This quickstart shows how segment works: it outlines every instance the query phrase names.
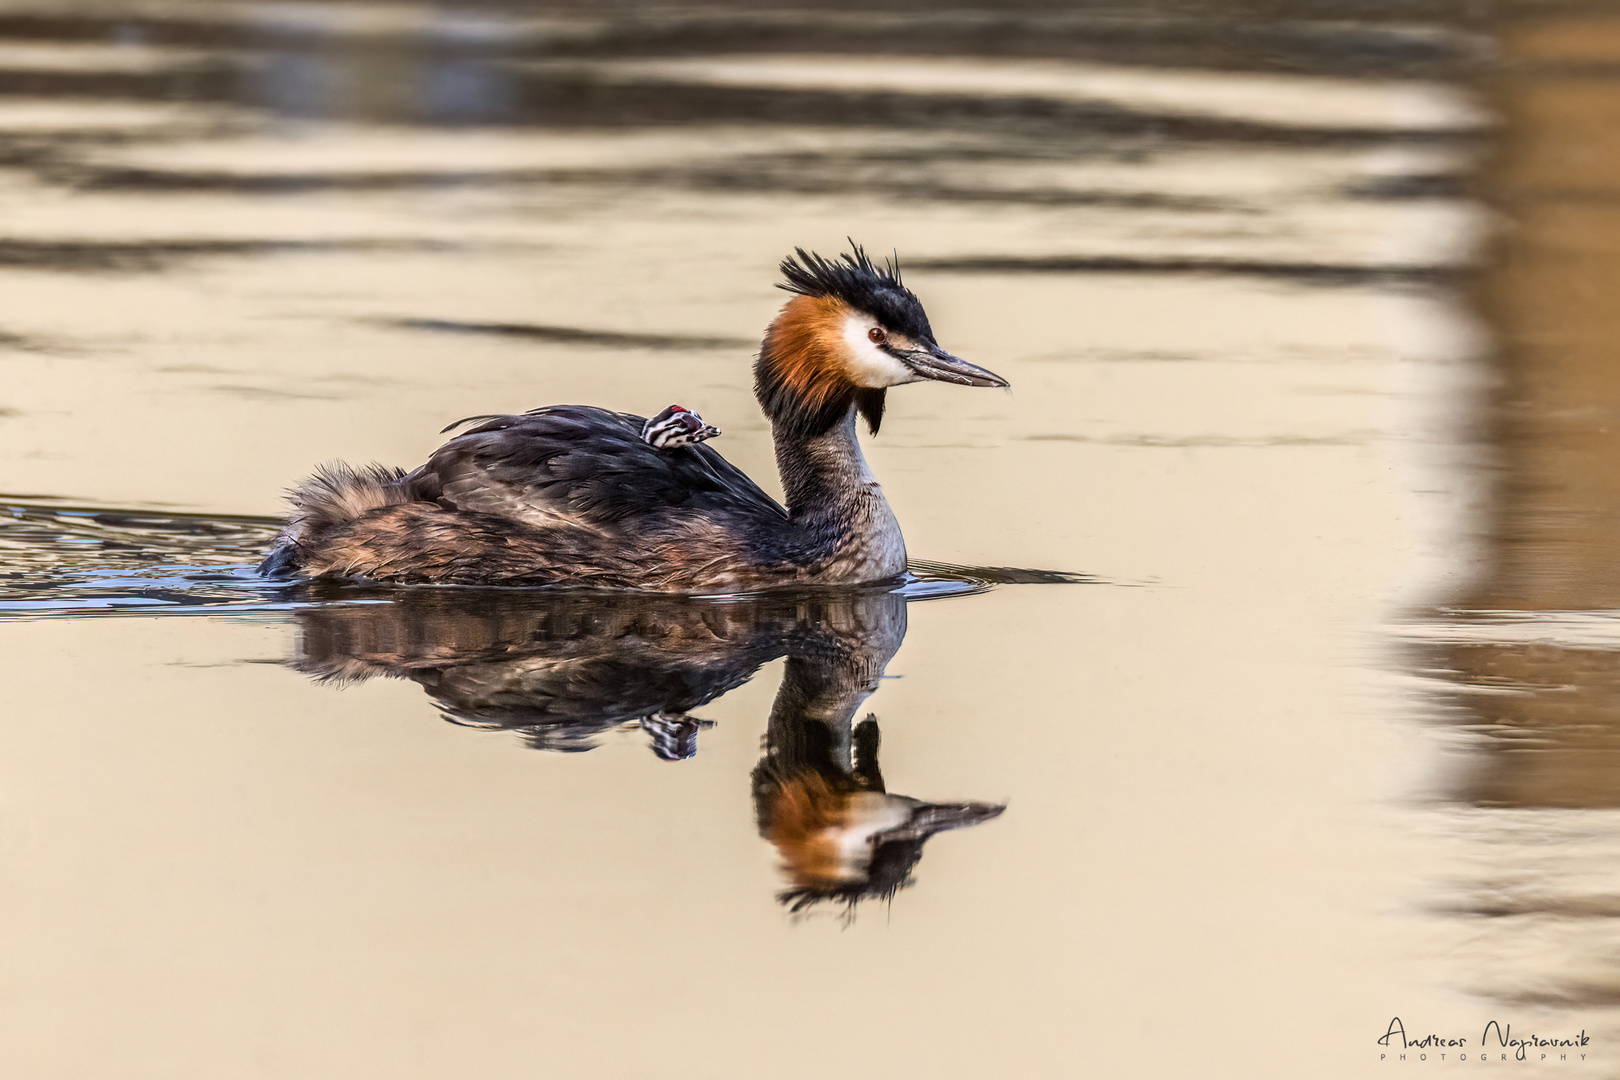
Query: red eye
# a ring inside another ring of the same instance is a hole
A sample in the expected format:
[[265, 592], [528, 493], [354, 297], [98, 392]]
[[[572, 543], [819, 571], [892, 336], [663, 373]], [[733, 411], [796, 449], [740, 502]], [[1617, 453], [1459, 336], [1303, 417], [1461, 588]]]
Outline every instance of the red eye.
[[873, 327], [868, 332], [868, 338], [875, 344], [882, 345], [887, 339], [887, 333], [882, 327]]

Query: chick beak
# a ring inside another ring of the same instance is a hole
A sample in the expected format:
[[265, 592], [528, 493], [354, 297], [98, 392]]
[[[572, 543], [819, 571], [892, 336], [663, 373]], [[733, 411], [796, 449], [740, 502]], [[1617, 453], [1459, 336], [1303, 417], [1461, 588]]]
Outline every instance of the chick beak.
[[961, 359], [931, 343], [914, 350], [909, 350], [901, 354], [906, 364], [918, 375], [927, 379], [974, 387], [1008, 387], [1008, 381], [988, 370]]

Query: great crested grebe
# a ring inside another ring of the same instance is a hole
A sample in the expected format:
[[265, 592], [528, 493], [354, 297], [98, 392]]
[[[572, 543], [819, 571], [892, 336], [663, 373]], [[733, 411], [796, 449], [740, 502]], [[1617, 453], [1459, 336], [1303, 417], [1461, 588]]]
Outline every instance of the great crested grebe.
[[649, 419], [599, 408], [559, 404], [518, 415], [484, 416], [411, 473], [382, 467], [325, 466], [291, 493], [292, 510], [260, 572], [268, 575], [367, 579], [384, 582], [495, 585], [563, 585], [682, 592], [730, 591], [792, 585], [847, 585], [899, 578], [908, 565], [900, 529], [860, 450], [854, 426], [857, 412], [877, 433], [888, 387], [925, 380], [1004, 388], [1007, 380], [941, 350], [917, 296], [902, 285], [896, 263], [878, 267], [858, 245], [835, 261], [800, 249], [781, 264], [782, 288], [794, 294], [766, 331], [755, 365], [755, 394], [770, 423], [787, 505], [785, 509], [703, 441], [719, 432], [676, 405]]

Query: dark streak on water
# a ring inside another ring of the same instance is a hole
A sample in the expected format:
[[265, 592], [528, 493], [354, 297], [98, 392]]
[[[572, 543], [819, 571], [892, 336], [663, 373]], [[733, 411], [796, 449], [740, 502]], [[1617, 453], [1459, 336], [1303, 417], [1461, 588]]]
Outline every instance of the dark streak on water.
[[[210, 257], [345, 251], [449, 251], [458, 245], [423, 240], [406, 241], [367, 239], [343, 240], [266, 240], [206, 239], [150, 241], [41, 241], [0, 238], [0, 266], [84, 273], [95, 272], [147, 273], [164, 269], [182, 260]], [[0, 340], [0, 344], [11, 344], [10, 340]]]
[[1037, 442], [1068, 442], [1141, 448], [1185, 449], [1194, 448], [1248, 449], [1287, 446], [1320, 446], [1333, 447], [1363, 445], [1384, 437], [1375, 431], [1340, 435], [1316, 436], [1281, 436], [1248, 438], [1216, 435], [1177, 437], [1137, 435], [1098, 437], [1065, 433], [1028, 435], [1024, 441]]
[[[811, 195], [870, 195], [903, 201], [1040, 206], [1108, 207], [1197, 211], [1245, 209], [1229, 200], [1205, 196], [1183, 196], [1164, 193], [1052, 188], [985, 188], [921, 178], [909, 181], [897, 178], [892, 154], [861, 154], [857, 159], [839, 158], [831, 169], [826, 157], [786, 154], [727, 161], [723, 167], [678, 164], [642, 169], [536, 169], [416, 171], [408, 170], [258, 174], [173, 169], [107, 168], [78, 164], [63, 168], [61, 179], [80, 190], [221, 191], [239, 194], [329, 191], [355, 192], [464, 186], [483, 188], [506, 185], [560, 184], [716, 192], [738, 192]], [[952, 155], [967, 161], [975, 155], [965, 149]], [[1363, 196], [1357, 197], [1406, 198], [1396, 195]]]
[[1300, 284], [1328, 286], [1383, 285], [1444, 285], [1456, 281], [1463, 269], [1420, 265], [1360, 265], [1222, 258], [1097, 256], [1005, 257], [999, 256], [959, 257], [909, 260], [908, 266], [935, 271], [966, 273], [1069, 273], [1197, 276], [1224, 275], [1284, 280]]
[[789, 52], [938, 55], [976, 54], [1101, 60], [1106, 62], [1345, 75], [1455, 77], [1491, 57], [1491, 40], [1456, 24], [1461, 5], [1435, 0], [1387, 4], [1326, 0], [1308, 5], [1262, 2], [1202, 11], [1197, 3], [1070, 10], [1019, 10], [1015, 3], [996, 10], [938, 10], [927, 4], [821, 5], [823, 10], [728, 10], [717, 4], [698, 11], [679, 11], [674, 5], [652, 12], [590, 4], [548, 4], [547, 14], [560, 17], [542, 27], [506, 20], [503, 9], [523, 11], [523, 4], [480, 4], [482, 28], [472, 20], [448, 21], [429, 42], [401, 30], [338, 30], [316, 18], [232, 19], [225, 4], [223, 17], [202, 15], [207, 8], [170, 12], [10, 12], [0, 15], [0, 36], [15, 40], [74, 41], [136, 40], [151, 45], [230, 50], [323, 51], [337, 46], [370, 53], [426, 49], [444, 61]]
[[749, 339], [725, 337], [667, 334], [646, 334], [520, 323], [484, 323], [422, 318], [385, 319], [386, 324], [407, 329], [502, 336], [540, 341], [605, 347], [697, 350], [743, 348], [752, 348], [757, 344]]

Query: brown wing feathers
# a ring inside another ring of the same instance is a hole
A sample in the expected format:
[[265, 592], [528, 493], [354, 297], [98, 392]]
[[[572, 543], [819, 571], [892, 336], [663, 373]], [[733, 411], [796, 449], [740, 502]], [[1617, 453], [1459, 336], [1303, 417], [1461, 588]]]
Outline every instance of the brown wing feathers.
[[603, 587], [732, 588], [738, 569], [752, 563], [745, 550], [752, 522], [784, 523], [787, 512], [712, 449], [695, 445], [659, 452], [639, 437], [643, 418], [582, 407], [563, 406], [520, 416], [497, 416], [447, 443], [411, 475], [380, 467], [325, 466], [293, 493], [294, 513], [261, 572], [461, 584], [576, 584]]

